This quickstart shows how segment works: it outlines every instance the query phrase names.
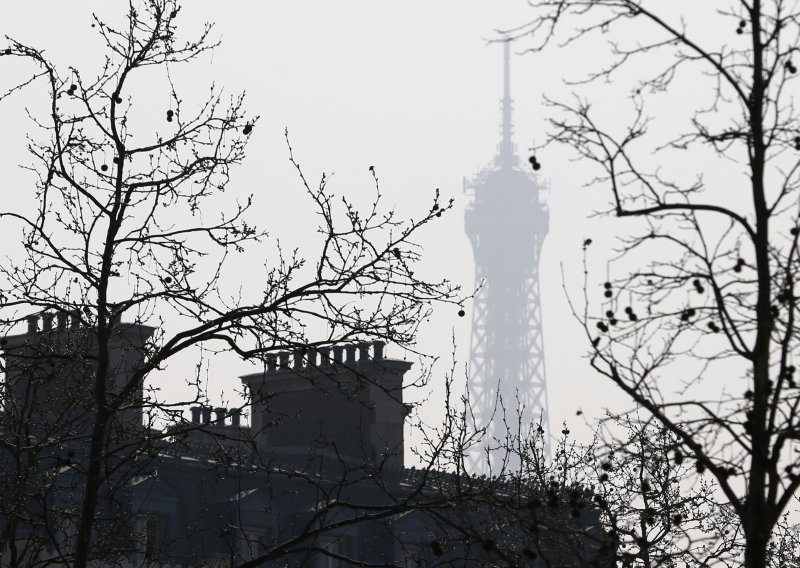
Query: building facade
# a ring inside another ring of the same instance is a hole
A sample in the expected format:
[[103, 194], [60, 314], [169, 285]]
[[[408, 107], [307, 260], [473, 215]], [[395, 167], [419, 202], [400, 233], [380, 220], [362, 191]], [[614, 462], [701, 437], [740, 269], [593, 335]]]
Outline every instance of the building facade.
[[[322, 567], [354, 565], [407, 566], [503, 566], [508, 553], [532, 566], [548, 565], [548, 558], [567, 558], [566, 566], [596, 565], [602, 536], [597, 515], [590, 507], [561, 519], [559, 510], [543, 506], [538, 522], [553, 531], [540, 536], [537, 526], [499, 508], [516, 484], [405, 466], [404, 424], [409, 409], [404, 401], [403, 378], [412, 364], [385, 356], [382, 341], [279, 353], [266, 359], [265, 371], [240, 377], [249, 394], [244, 421], [241, 408], [192, 407], [185, 418], [178, 414], [166, 430], [153, 427], [153, 408], [140, 386], [128, 380], [146, 355], [153, 327], [117, 322], [109, 348], [110, 373], [106, 390], [121, 404], [104, 443], [102, 479], [92, 540], [94, 566], [295, 566]], [[70, 565], [86, 484], [87, 461], [97, 394], [91, 384], [98, 365], [93, 330], [64, 315], [30, 319], [28, 333], [4, 338], [4, 374], [1, 421], [4, 441], [0, 454], [0, 534], [3, 566]], [[555, 526], [573, 528], [556, 534]]]

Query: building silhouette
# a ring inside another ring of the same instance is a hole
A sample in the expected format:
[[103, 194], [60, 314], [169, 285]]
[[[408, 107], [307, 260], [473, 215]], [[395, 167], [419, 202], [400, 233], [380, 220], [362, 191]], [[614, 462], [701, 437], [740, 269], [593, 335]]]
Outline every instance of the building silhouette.
[[[365, 521], [350, 529], [347, 516], [358, 513], [358, 505], [379, 509], [391, 506], [389, 483], [396, 492], [405, 480], [403, 427], [408, 410], [403, 401], [402, 380], [411, 363], [385, 358], [381, 341], [278, 353], [267, 358], [265, 371], [240, 377], [250, 394], [249, 424], [243, 424], [240, 408], [192, 407], [189, 419], [175, 421], [166, 432], [146, 426], [153, 409], [138, 384], [115, 416], [104, 451], [104, 487], [99, 499], [95, 551], [103, 565], [125, 561], [137, 567], [150, 562], [190, 565], [237, 565], [262, 555], [283, 543], [292, 543], [297, 551], [279, 551], [283, 565], [334, 566], [328, 553], [370, 562], [392, 562], [420, 544], [406, 538], [424, 530], [410, 517], [403, 520], [400, 532], [393, 523]], [[19, 451], [0, 455], [1, 476], [0, 531], [6, 530], [22, 499], [26, 509], [18, 518], [32, 520], [21, 533], [22, 551], [63, 555], [75, 533], [96, 407], [92, 382], [97, 368], [95, 329], [81, 326], [80, 314], [51, 313], [29, 317], [27, 333], [4, 338], [3, 441], [26, 439]], [[117, 322], [109, 346], [110, 372], [107, 390], [111, 397], [124, 396], [131, 375], [144, 358], [154, 327]], [[27, 500], [14, 495], [15, 482], [24, 475], [35, 498]], [[34, 474], [19, 467], [20, 454], [36, 465]], [[344, 504], [325, 513], [324, 504], [332, 501]], [[333, 525], [332, 530], [316, 531], [322, 525]]]
[[[240, 376], [249, 393], [246, 424], [240, 408], [194, 406], [185, 418], [179, 413], [166, 430], [152, 426], [154, 406], [131, 376], [147, 355], [154, 327], [116, 321], [110, 334], [108, 392], [121, 401], [104, 444], [102, 488], [98, 495], [97, 520], [92, 536], [93, 566], [141, 567], [146, 566], [239, 566], [258, 559], [259, 565], [325, 568], [355, 564], [394, 566], [498, 566], [499, 550], [522, 556], [533, 566], [607, 566], [601, 551], [605, 536], [589, 495], [579, 488], [564, 489], [563, 497], [551, 487], [540, 491], [514, 480], [508, 482], [405, 466], [404, 424], [409, 408], [403, 398], [403, 377], [412, 364], [385, 356], [383, 342], [377, 341], [283, 352], [267, 357], [264, 371]], [[93, 385], [99, 361], [95, 328], [82, 325], [80, 314], [59, 312], [29, 317], [27, 333], [2, 338], [4, 376], [0, 417], [0, 566], [69, 566], [80, 516], [88, 453], [97, 405]], [[522, 490], [530, 504], [513, 511], [505, 511], [509, 492]]]
[[[504, 90], [502, 102], [501, 140], [493, 162], [464, 185], [472, 197], [465, 214], [465, 230], [471, 242], [475, 264], [475, 283], [480, 287], [473, 304], [470, 368], [470, 398], [479, 428], [486, 428], [488, 446], [503, 445], [509, 435], [518, 435], [518, 424], [525, 430], [541, 419], [543, 430], [547, 430], [547, 392], [539, 283], [539, 267], [542, 244], [548, 231], [549, 215], [546, 199], [547, 189], [529, 165], [521, 166], [512, 139], [512, 100], [510, 94], [510, 42], [504, 41]], [[486, 469], [485, 456], [475, 454], [471, 458], [473, 470]], [[539, 169], [534, 157], [531, 165]]]

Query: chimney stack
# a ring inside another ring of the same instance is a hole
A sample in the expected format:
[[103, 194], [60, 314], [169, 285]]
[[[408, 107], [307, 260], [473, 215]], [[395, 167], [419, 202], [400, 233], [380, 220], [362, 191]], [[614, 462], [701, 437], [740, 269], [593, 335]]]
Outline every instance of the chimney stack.
[[231, 408], [230, 411], [231, 421], [231, 425], [235, 427], [239, 427], [241, 422], [241, 409], [237, 408]]

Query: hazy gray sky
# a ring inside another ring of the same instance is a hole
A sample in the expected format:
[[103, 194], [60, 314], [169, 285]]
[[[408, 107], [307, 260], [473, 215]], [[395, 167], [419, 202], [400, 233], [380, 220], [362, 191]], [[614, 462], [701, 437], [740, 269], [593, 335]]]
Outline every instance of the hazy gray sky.
[[[180, 33], [187, 38], [197, 32], [204, 21], [215, 22], [213, 34], [223, 45], [195, 64], [174, 69], [184, 89], [184, 100], [200, 102], [212, 80], [232, 93], [246, 90], [249, 112], [262, 116], [248, 146], [248, 161], [234, 174], [229, 195], [255, 194], [258, 217], [287, 245], [302, 246], [314, 221], [288, 160], [282, 132], [288, 126], [296, 155], [310, 179], [333, 172], [332, 190], [353, 198], [368, 197], [372, 189], [368, 166], [376, 167], [387, 204], [408, 215], [427, 207], [435, 189], [456, 200], [456, 212], [420, 236], [425, 249], [425, 269], [430, 276], [445, 276], [470, 288], [473, 284], [473, 257], [463, 229], [464, 196], [461, 182], [493, 159], [498, 141], [502, 84], [502, 48], [487, 43], [497, 29], [512, 27], [526, 20], [525, 0], [403, 1], [350, 0], [192, 1], [185, 2], [180, 17]], [[598, 259], [609, 253], [612, 225], [586, 220], [590, 212], [607, 201], [602, 193], [581, 187], [593, 174], [561, 148], [539, 152], [543, 176], [550, 180], [551, 229], [544, 243], [541, 285], [551, 420], [555, 428], [564, 417], [575, 424], [575, 410], [581, 406], [589, 417], [600, 415], [603, 406], [622, 401], [602, 379], [594, 376], [582, 356], [587, 349], [579, 328], [569, 313], [562, 284], [562, 265], [570, 293], [581, 296], [581, 241], [591, 235]], [[90, 25], [92, 11], [114, 18], [125, 10], [124, 2], [41, 0], [35, 3], [3, 2], [0, 32], [45, 50], [59, 65], [75, 65], [91, 76], [103, 45]], [[577, 73], [593, 61], [576, 50], [520, 55], [527, 45], [521, 41], [512, 60], [515, 141], [522, 156], [534, 140], [541, 142], [547, 109], [541, 104], [542, 93], [564, 97], [571, 91], [561, 83], [565, 73]], [[23, 110], [26, 104], [35, 115], [44, 108], [34, 94], [44, 86], [36, 85], [0, 106], [0, 190], [7, 201], [31, 191], [32, 177], [16, 165], [27, 162], [24, 134], [32, 128]], [[467, 360], [471, 318], [458, 318], [454, 308], [438, 311], [420, 335], [422, 350], [442, 355], [441, 373], [449, 367], [451, 329], [455, 335], [461, 370]], [[230, 391], [239, 384], [235, 376], [252, 370], [245, 363], [234, 369], [211, 364], [212, 392]], [[176, 385], [190, 368], [186, 362], [173, 364], [163, 376]], [[611, 96], [597, 90], [598, 104], [623, 112]], [[432, 385], [431, 406], [436, 407], [439, 385]], [[404, 356], [390, 347], [389, 356]], [[241, 278], [252, 276], [243, 268]]]

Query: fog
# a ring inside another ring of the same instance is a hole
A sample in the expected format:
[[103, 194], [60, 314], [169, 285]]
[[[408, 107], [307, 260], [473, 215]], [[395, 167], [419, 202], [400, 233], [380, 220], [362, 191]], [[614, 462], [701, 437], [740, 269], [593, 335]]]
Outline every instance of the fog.
[[[286, 249], [303, 248], [313, 241], [315, 218], [289, 160], [283, 131], [287, 128], [294, 151], [309, 180], [332, 172], [331, 190], [366, 204], [374, 191], [369, 167], [374, 166], [386, 205], [409, 217], [427, 209], [438, 187], [444, 199], [455, 198], [455, 209], [419, 236], [425, 252], [422, 271], [431, 278], [445, 277], [462, 285], [467, 294], [475, 287], [473, 256], [464, 227], [464, 212], [469, 202], [462, 183], [494, 160], [500, 140], [503, 57], [498, 32], [524, 23], [527, 11], [525, 1], [492, 0], [377, 2], [373, 0], [237, 2], [231, 3], [193, 0], [182, 7], [179, 32], [189, 39], [208, 21], [222, 45], [196, 63], [170, 69], [186, 100], [200, 102], [212, 81], [230, 93], [247, 92], [246, 107], [260, 118], [252, 136], [245, 164], [235, 173], [226, 196], [254, 195], [255, 216]], [[579, 437], [588, 436], [592, 419], [601, 416], [605, 406], [624, 408], [624, 400], [591, 372], [583, 356], [590, 346], [568, 305], [567, 297], [583, 301], [583, 240], [592, 237], [590, 268], [602, 280], [618, 234], [625, 234], [625, 226], [590, 217], [592, 212], [605, 207], [609, 197], [590, 183], [597, 172], [562, 148], [547, 147], [537, 151], [542, 184], [549, 184], [549, 230], [543, 243], [539, 271], [550, 422], [557, 431], [565, 419]], [[58, 65], [73, 65], [89, 76], [102, 60], [102, 44], [91, 24], [91, 12], [115, 22], [123, 16], [117, 3], [89, 0], [66, 3], [52, 0], [37, 2], [35, 11], [24, 3], [6, 3], [0, 30], [18, 41], [42, 48]], [[514, 143], [525, 167], [531, 147], [546, 140], [545, 120], [553, 113], [541, 97], [568, 97], [574, 88], [563, 81], [599, 64], [578, 48], [530, 54], [524, 37], [511, 46]], [[34, 83], [0, 105], [0, 187], [6, 202], [17, 204], [30, 199], [34, 175], [18, 166], [29, 164], [24, 137], [34, 129], [25, 109], [33, 116], [46, 112], [43, 85]], [[471, 303], [461, 318], [454, 306], [439, 307], [421, 329], [419, 350], [438, 357], [429, 385], [408, 395], [421, 402], [420, 413], [435, 418], [441, 402], [443, 377], [453, 366], [457, 378], [462, 381], [469, 358]], [[212, 402], [234, 399], [239, 375], [253, 371], [251, 364], [212, 357], [205, 372]], [[195, 362], [186, 358], [171, 363], [157, 378], [164, 396], [179, 395], [183, 377], [192, 371]], [[620, 90], [611, 84], [595, 90], [595, 103], [612, 120], [629, 112], [619, 101]], [[155, 77], [149, 105], [167, 104], [168, 95]], [[248, 263], [241, 263], [231, 282], [253, 279]], [[32, 71], [13, 66], [0, 71], [19, 78]], [[414, 357], [389, 345], [388, 357]]]

